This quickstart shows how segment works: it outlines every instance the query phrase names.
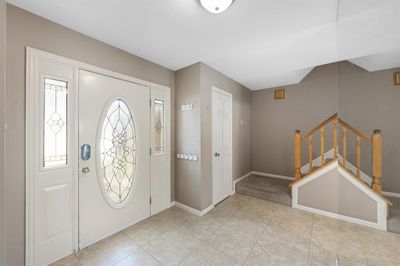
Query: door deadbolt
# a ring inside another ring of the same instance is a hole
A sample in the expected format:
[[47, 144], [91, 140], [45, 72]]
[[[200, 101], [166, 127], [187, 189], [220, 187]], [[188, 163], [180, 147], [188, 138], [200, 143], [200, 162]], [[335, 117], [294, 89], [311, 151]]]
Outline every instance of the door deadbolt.
[[85, 144], [81, 146], [81, 156], [82, 160], [86, 161], [90, 159], [91, 153], [91, 146], [89, 144]]
[[215, 152], [214, 156], [217, 157], [221, 156], [220, 155], [220, 153], [216, 152]]
[[89, 167], [85, 167], [83, 168], [82, 169], [82, 173], [89, 173]]

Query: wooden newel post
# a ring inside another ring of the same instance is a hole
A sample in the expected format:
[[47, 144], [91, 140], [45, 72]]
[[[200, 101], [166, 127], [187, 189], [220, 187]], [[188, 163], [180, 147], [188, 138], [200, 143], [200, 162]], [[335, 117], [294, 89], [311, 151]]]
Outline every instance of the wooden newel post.
[[301, 137], [300, 130], [296, 130], [295, 133], [295, 138], [294, 142], [295, 146], [294, 156], [295, 166], [295, 178], [296, 180], [301, 179]]
[[372, 137], [372, 168], [373, 182], [372, 187], [376, 192], [381, 193], [382, 189], [381, 179], [382, 175], [382, 135], [381, 130], [376, 129], [373, 134]]

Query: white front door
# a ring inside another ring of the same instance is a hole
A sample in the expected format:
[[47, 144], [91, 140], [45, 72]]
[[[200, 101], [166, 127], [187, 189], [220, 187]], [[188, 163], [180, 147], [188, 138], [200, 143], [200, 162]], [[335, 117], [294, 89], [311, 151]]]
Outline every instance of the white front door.
[[153, 86], [151, 90], [151, 146], [152, 144], [151, 153], [151, 216], [170, 207], [171, 202], [170, 159], [171, 161], [170, 146], [170, 92], [169, 88], [161, 87], [157, 87]]
[[150, 91], [149, 87], [94, 73], [81, 70], [79, 74], [79, 145], [80, 149], [79, 170], [79, 243], [81, 248], [98, 241], [150, 216]]
[[222, 90], [216, 88], [212, 88], [212, 152], [213, 150], [212, 159], [213, 191], [213, 201], [214, 205], [218, 203], [232, 194], [232, 95]]

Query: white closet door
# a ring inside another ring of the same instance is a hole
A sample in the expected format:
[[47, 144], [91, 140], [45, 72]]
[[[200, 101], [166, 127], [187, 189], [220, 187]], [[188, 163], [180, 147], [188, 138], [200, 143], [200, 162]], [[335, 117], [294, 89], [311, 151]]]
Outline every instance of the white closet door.
[[232, 95], [220, 89], [214, 88], [212, 90], [212, 137], [213, 157], [212, 162], [213, 184], [213, 201], [214, 205], [218, 203], [232, 194]]

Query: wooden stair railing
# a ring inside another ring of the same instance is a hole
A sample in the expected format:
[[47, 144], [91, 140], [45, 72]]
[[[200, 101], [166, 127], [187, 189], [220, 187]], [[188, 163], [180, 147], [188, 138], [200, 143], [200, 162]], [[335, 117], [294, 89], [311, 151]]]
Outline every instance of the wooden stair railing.
[[295, 179], [298, 180], [302, 178], [302, 174], [301, 170], [302, 164], [302, 154], [301, 149], [302, 141], [306, 139], [308, 142], [308, 161], [309, 173], [313, 172], [313, 135], [318, 132], [320, 132], [320, 147], [321, 167], [327, 163], [325, 156], [325, 140], [326, 126], [332, 123], [333, 129], [334, 160], [338, 158], [338, 125], [342, 126], [342, 160], [341, 165], [347, 169], [346, 165], [347, 159], [347, 133], [349, 132], [355, 135], [356, 139], [356, 171], [355, 176], [361, 180], [361, 141], [363, 140], [372, 145], [372, 177], [373, 181], [371, 186], [376, 192], [381, 193], [382, 189], [381, 185], [382, 169], [382, 134], [380, 130], [374, 130], [371, 138], [351, 126], [339, 118], [337, 113], [336, 113], [311, 130], [306, 134], [302, 136], [300, 130], [295, 131], [295, 150], [294, 154], [295, 158]]

